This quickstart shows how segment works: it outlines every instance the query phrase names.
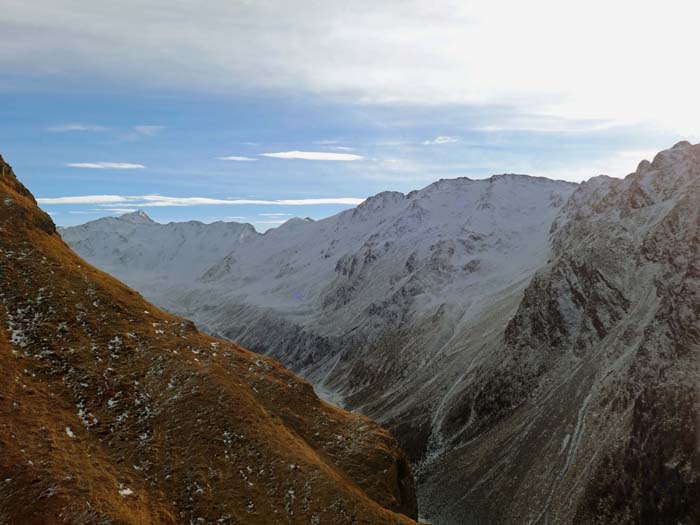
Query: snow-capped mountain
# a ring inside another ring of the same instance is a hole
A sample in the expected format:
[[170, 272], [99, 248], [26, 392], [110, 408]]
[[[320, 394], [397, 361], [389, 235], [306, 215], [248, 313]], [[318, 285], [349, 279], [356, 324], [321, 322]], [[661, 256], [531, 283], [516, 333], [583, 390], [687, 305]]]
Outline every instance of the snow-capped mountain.
[[[386, 401], [396, 394], [403, 398], [412, 388], [405, 376], [421, 371], [440, 354], [449, 354], [465, 326], [508, 297], [516, 296], [547, 258], [550, 224], [576, 185], [520, 175], [503, 175], [484, 180], [443, 180], [407, 195], [389, 191], [370, 198], [358, 207], [320, 221], [293, 219], [261, 236], [248, 225], [217, 223], [210, 225], [191, 223], [162, 225], [129, 216], [103, 219], [61, 231], [62, 236], [79, 254], [133, 286], [161, 305], [190, 317], [207, 330], [273, 356], [311, 380], [322, 390], [385, 422], [404, 413], [406, 408], [377, 405], [378, 390]], [[425, 443], [413, 445], [417, 456]], [[413, 347], [422, 339], [420, 353]]]
[[116, 276], [124, 273], [122, 268], [127, 268], [135, 275], [148, 275], [149, 282], [181, 280], [190, 281], [198, 277], [202, 267], [213, 265], [250, 237], [257, 235], [253, 227], [245, 224], [219, 222], [207, 225], [195, 221], [162, 225], [155, 222], [142, 210], [113, 218], [106, 218], [73, 228], [58, 230], [64, 238], [79, 254]]

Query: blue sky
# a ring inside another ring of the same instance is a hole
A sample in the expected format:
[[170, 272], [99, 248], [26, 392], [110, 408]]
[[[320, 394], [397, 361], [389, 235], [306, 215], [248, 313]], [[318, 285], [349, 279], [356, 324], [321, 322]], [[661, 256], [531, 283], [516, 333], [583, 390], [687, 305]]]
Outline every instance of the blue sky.
[[[462, 13], [463, 3], [445, 2], [429, 10], [420, 2], [359, 2], [350, 8], [339, 2], [210, 2], [205, 9], [193, 2], [120, 2], [119, 9], [78, 0], [3, 1], [4, 14], [0, 21], [0, 152], [59, 225], [71, 225], [133, 209], [145, 209], [155, 220], [234, 220], [252, 223], [262, 231], [294, 216], [323, 218], [383, 190], [411, 191], [441, 178], [464, 176], [479, 178], [508, 171], [577, 181], [602, 173], [623, 177], [641, 160], [681, 139], [694, 139], [693, 112], [680, 104], [698, 81], [688, 76], [682, 90], [667, 79], [684, 73], [674, 69], [646, 90], [644, 76], [663, 75], [659, 67], [632, 79], [633, 67], [657, 56], [658, 48], [618, 49], [627, 29], [636, 34], [660, 25], [651, 12], [642, 27], [627, 28], [625, 11], [597, 36], [610, 46], [581, 46], [576, 34], [548, 26], [550, 40], [516, 33], [508, 36], [497, 17], [488, 4], [476, 2]], [[682, 44], [683, 25], [668, 46]], [[554, 11], [566, 29], [568, 13]], [[569, 70], [569, 57], [586, 59]], [[557, 10], [556, 3], [542, 2], [541, 9]], [[527, 16], [539, 21], [536, 4]], [[670, 69], [683, 57], [663, 62]], [[594, 1], [587, 16], [599, 14]], [[489, 42], [494, 31], [505, 36]]]

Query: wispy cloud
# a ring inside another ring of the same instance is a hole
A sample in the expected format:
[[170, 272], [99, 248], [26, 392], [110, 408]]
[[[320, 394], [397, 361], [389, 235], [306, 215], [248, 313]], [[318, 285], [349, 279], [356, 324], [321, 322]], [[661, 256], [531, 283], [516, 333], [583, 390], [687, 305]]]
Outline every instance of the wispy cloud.
[[362, 156], [353, 154], [324, 152], [304, 151], [286, 151], [288, 152], [264, 153], [260, 155], [262, 156], [283, 159], [298, 159], [324, 161], [355, 161], [365, 159]]
[[132, 127], [136, 133], [147, 136], [152, 136], [156, 135], [162, 131], [166, 127], [159, 125], [140, 125]]
[[422, 145], [438, 145], [455, 143], [459, 142], [459, 138], [452, 136], [438, 136], [433, 139], [424, 141]]
[[247, 217], [241, 216], [223, 216], [225, 217], [217, 216], [208, 216], [203, 219], [203, 222], [207, 223], [220, 222], [222, 221], [227, 222], [231, 221], [238, 222], [245, 220], [248, 220]]
[[217, 157], [217, 160], [230, 161], [248, 162], [253, 161], [257, 161], [257, 159], [249, 157], [243, 156], [224, 156], [220, 157]]
[[52, 198], [40, 198], [36, 200], [40, 204], [117, 204], [119, 203], [128, 202], [128, 198], [116, 195], [86, 195], [84, 196], [76, 196]]
[[633, 121], [617, 121], [601, 119], [584, 119], [562, 118], [549, 115], [518, 115], [499, 116], [495, 121], [487, 125], [474, 127], [474, 130], [488, 133], [497, 132], [513, 132], [536, 133], [566, 134], [589, 133], [609, 130], [618, 127], [635, 125]]
[[92, 211], [101, 212], [108, 212], [118, 214], [126, 214], [133, 213], [137, 211], [139, 211], [135, 208], [119, 208], [107, 207], [103, 207], [98, 210], [94, 210]]
[[145, 169], [145, 166], [141, 164], [126, 163], [112, 162], [90, 162], [86, 163], [70, 163], [66, 165], [69, 167], [87, 169], [107, 169], [122, 170]]
[[77, 132], [100, 132], [105, 131], [110, 128], [102, 126], [90, 124], [70, 123], [61, 125], [48, 127], [48, 131], [56, 133]]
[[333, 139], [334, 140], [317, 140], [312, 143], [326, 147], [332, 149], [343, 151], [352, 151], [356, 148], [338, 145], [341, 141]]
[[65, 124], [51, 126], [46, 129], [50, 132], [55, 133], [87, 132], [106, 132], [110, 131], [116, 140], [127, 141], [135, 141], [147, 137], [154, 137], [164, 130], [166, 126], [149, 124], [137, 125], [125, 129], [113, 128], [100, 125], [81, 123], [67, 123]]
[[173, 197], [158, 195], [126, 196], [114, 195], [86, 195], [84, 196], [72, 196], [36, 199], [40, 204], [45, 205], [86, 204], [127, 204], [134, 207], [170, 207], [213, 205], [271, 205], [292, 206], [338, 204], [343, 205], [359, 205], [364, 199], [347, 197], [329, 198], [284, 199], [276, 200], [230, 199], [218, 199], [202, 197]]
[[134, 142], [144, 139], [154, 137], [160, 134], [166, 127], [161, 125], [145, 124], [143, 125], [139, 125], [133, 126], [126, 131], [120, 134], [115, 139], [119, 141]]

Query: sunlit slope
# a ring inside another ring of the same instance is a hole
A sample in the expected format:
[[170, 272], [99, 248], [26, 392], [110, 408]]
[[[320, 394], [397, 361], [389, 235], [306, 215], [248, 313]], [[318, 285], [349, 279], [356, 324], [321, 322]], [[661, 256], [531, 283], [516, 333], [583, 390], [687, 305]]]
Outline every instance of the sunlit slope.
[[415, 499], [409, 465], [391, 436], [368, 419], [333, 408], [317, 399], [310, 386], [270, 359], [249, 352], [236, 345], [200, 334], [191, 323], [158, 310], [129, 288], [81, 260], [60, 239], [50, 218], [37, 207], [31, 194], [17, 181], [8, 165], [0, 160], [0, 367], [0, 523], [263, 523], [413, 523], [404, 513], [415, 517]]

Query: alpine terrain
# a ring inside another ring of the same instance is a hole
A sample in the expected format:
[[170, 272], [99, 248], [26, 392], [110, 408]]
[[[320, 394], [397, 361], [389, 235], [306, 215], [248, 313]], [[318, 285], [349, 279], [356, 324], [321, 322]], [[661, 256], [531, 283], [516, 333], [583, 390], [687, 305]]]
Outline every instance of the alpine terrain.
[[[309, 383], [295, 377], [273, 360], [197, 331], [192, 323], [154, 307], [134, 291], [83, 261], [61, 240], [50, 217], [38, 208], [31, 194], [18, 182], [9, 166], [0, 158], [0, 421], [0, 524], [180, 524], [363, 523], [410, 524], [417, 511], [410, 466], [392, 436], [365, 417], [343, 411], [318, 400]], [[240, 227], [240, 232], [221, 229], [235, 243], [250, 233]]]
[[407, 195], [390, 191], [371, 197], [358, 207], [320, 221], [294, 219], [262, 235], [242, 224], [156, 224], [143, 214], [104, 219], [60, 231], [62, 236], [80, 255], [132, 285], [163, 308], [189, 317], [205, 330], [274, 357], [309, 380], [326, 397], [388, 425], [408, 453], [417, 471], [420, 510], [435, 524], [700, 523], [700, 389], [700, 147], [683, 142], [645, 162], [624, 179], [597, 176], [579, 185], [518, 175], [498, 175], [485, 180], [445, 179]]
[[576, 185], [520, 175], [504, 175], [485, 180], [443, 180], [407, 195], [389, 191], [370, 198], [356, 208], [320, 221], [294, 219], [261, 235], [250, 226], [233, 223], [154, 223], [142, 212], [94, 221], [78, 227], [62, 229], [61, 236], [82, 256], [136, 288], [160, 306], [190, 318], [207, 331], [241, 343], [252, 350], [272, 356], [315, 384], [317, 391], [345, 407], [358, 410], [392, 427], [413, 460], [423, 455], [431, 439], [441, 439], [432, 429], [438, 427], [452, 389], [489, 339], [498, 338], [535, 270], [546, 262], [550, 225]]

